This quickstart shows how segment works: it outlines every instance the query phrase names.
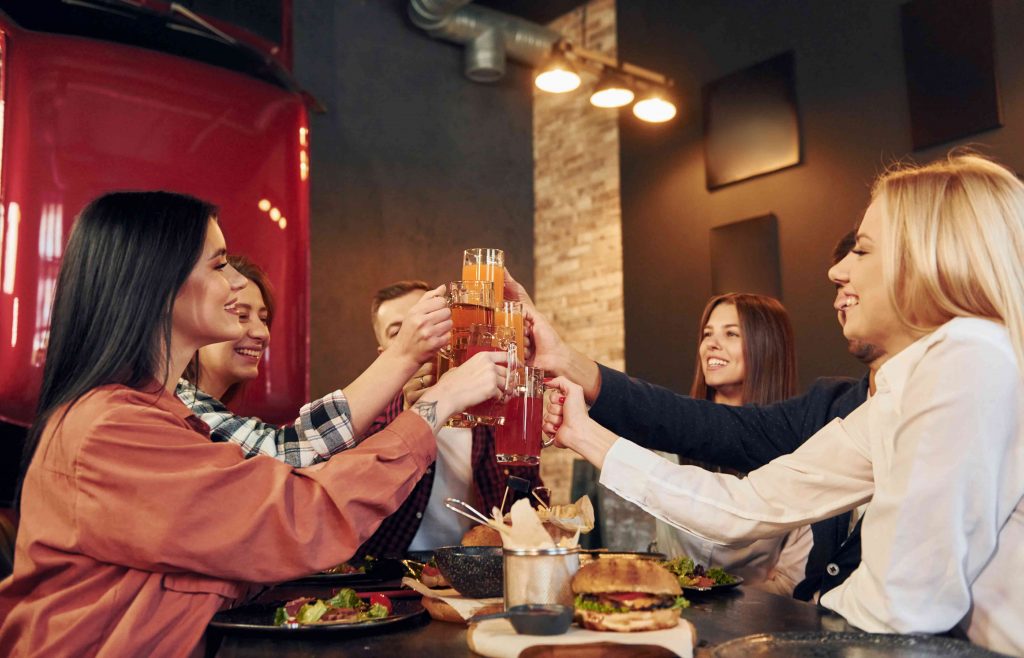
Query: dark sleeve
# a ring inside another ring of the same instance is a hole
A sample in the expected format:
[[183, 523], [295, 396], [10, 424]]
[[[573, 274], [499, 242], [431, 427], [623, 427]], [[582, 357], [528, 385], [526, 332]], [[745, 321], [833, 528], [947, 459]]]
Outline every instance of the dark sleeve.
[[773, 405], [735, 407], [682, 396], [668, 389], [633, 378], [599, 364], [601, 375], [601, 391], [590, 412], [592, 418], [614, 432], [645, 447], [747, 472], [755, 469], [782, 455], [791, 453], [826, 422], [833, 401], [853, 384], [853, 380], [837, 379], [819, 379], [807, 393]]
[[388, 404], [382, 413], [374, 419], [368, 429], [363, 433], [362, 438], [367, 438], [381, 431], [396, 418], [402, 413], [404, 405], [404, 396], [400, 391]]

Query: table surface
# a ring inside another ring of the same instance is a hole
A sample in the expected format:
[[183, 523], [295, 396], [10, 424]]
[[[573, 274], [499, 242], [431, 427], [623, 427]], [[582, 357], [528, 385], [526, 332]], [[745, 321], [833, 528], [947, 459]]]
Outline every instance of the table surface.
[[[311, 639], [252, 637], [230, 634], [225, 635], [216, 654], [217, 658], [236, 658], [372, 656], [399, 656], [431, 658], [457, 658], [478, 656], [467, 647], [465, 626], [435, 621], [425, 618], [421, 621], [392, 630], [377, 629], [370, 634], [359, 634]], [[754, 633], [778, 631], [841, 631], [852, 630], [843, 619], [814, 605], [749, 588], [740, 587], [735, 589], [687, 596], [692, 604], [683, 614], [697, 628], [699, 657], [702, 648]]]

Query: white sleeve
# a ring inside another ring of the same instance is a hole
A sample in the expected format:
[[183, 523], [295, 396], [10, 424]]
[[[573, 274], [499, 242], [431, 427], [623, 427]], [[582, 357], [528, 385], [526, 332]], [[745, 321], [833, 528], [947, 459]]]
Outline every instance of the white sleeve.
[[[1020, 480], [1013, 477], [1013, 469], [1019, 467], [1018, 424], [1022, 384], [1011, 352], [994, 344], [948, 337], [933, 345], [908, 376], [898, 407], [900, 417], [890, 441], [880, 447], [889, 466], [878, 471], [875, 495], [866, 512], [862, 532], [862, 564], [845, 583], [823, 596], [821, 602], [864, 630], [875, 632], [944, 632], [956, 626], [972, 608], [971, 586], [998, 549], [999, 534], [1022, 494]], [[1005, 578], [1016, 579], [1020, 574], [1006, 573]]]
[[841, 421], [835, 420], [818, 432], [793, 453], [779, 458], [741, 479], [731, 475], [708, 472], [698, 467], [674, 465], [652, 452], [620, 438], [607, 453], [600, 479], [602, 484], [662, 520], [717, 543], [739, 545], [761, 538], [775, 536], [854, 507], [870, 499], [874, 487], [866, 428], [870, 400]]
[[792, 598], [796, 585], [805, 579], [807, 563], [810, 551], [813, 546], [813, 535], [810, 525], [805, 525], [791, 531], [786, 537], [781, 551], [768, 577], [760, 587], [760, 589]]

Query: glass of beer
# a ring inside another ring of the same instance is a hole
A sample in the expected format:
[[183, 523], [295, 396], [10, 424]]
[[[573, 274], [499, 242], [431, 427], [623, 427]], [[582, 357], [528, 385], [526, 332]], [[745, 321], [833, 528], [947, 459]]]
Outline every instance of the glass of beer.
[[[460, 364], [481, 352], [505, 352], [507, 356], [507, 372], [505, 384], [506, 392], [515, 385], [515, 370], [514, 365], [516, 360], [514, 336], [510, 328], [491, 325], [472, 324], [465, 338], [465, 349]], [[503, 412], [507, 393], [479, 403], [467, 409], [463, 414], [465, 419], [479, 425], [500, 425], [504, 420]]]
[[495, 445], [496, 461], [502, 465], [533, 466], [539, 464], [542, 444], [541, 432], [544, 403], [544, 370], [528, 366], [520, 367], [515, 388], [510, 391], [503, 413], [504, 423], [495, 429]]
[[[436, 381], [439, 381], [441, 377], [453, 367], [454, 355], [454, 349], [452, 345], [440, 349], [437, 354], [436, 367]], [[463, 413], [457, 413], [449, 418], [446, 422], [445, 427], [466, 428], [471, 428], [475, 426], [474, 422], [463, 417]], [[460, 335], [468, 335], [468, 330], [460, 331]], [[464, 344], [466, 339], [461, 339], [459, 344]], [[455, 335], [453, 332], [453, 344], [456, 340]]]
[[466, 281], [474, 280], [479, 281], [489, 281], [493, 283], [495, 305], [500, 305], [504, 299], [503, 295], [504, 283], [504, 253], [501, 249], [475, 248], [465, 250], [463, 260], [462, 279]]
[[525, 360], [524, 343], [524, 331], [523, 308], [522, 302], [516, 301], [503, 301], [497, 307], [495, 317], [495, 325], [510, 327], [514, 333], [514, 338], [517, 348], [517, 364], [522, 364]]
[[[493, 325], [495, 312], [494, 291], [494, 284], [490, 281], [468, 280], [450, 282], [447, 299], [452, 314], [453, 332], [469, 329], [472, 324]], [[459, 366], [462, 361], [457, 361], [454, 365]]]

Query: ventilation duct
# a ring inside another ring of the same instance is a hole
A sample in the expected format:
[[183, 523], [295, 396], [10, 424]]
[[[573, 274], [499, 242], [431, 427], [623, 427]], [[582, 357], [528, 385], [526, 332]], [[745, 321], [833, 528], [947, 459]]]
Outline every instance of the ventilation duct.
[[451, 41], [466, 45], [464, 70], [467, 77], [478, 82], [494, 82], [504, 77], [506, 56], [534, 68], [550, 53], [553, 45], [563, 38], [558, 32], [514, 16], [471, 4], [472, 0], [410, 0], [408, 11], [411, 21], [432, 37]]

